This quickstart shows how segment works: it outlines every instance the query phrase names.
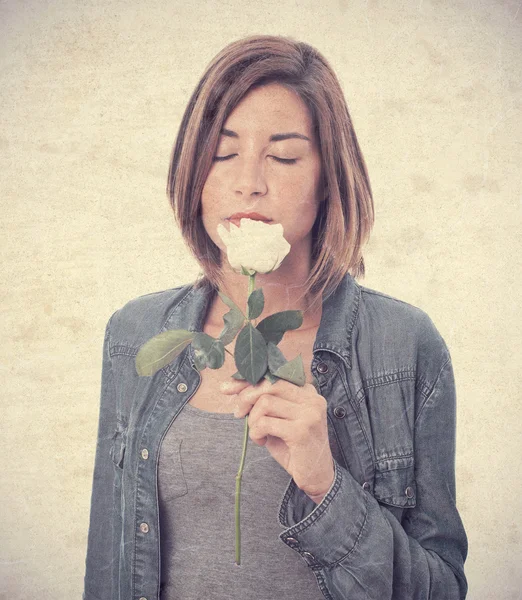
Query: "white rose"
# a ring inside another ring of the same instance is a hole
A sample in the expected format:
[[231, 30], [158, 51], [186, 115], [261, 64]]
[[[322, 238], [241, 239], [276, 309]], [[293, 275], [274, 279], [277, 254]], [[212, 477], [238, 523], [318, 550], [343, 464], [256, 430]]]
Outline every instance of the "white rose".
[[246, 218], [241, 218], [239, 227], [230, 221], [230, 232], [220, 223], [217, 228], [218, 234], [226, 246], [228, 260], [231, 266], [236, 272], [241, 273], [241, 266], [248, 270], [251, 275], [255, 273], [269, 273], [277, 269], [289, 251], [291, 246], [283, 235], [283, 226], [279, 223], [271, 224]]

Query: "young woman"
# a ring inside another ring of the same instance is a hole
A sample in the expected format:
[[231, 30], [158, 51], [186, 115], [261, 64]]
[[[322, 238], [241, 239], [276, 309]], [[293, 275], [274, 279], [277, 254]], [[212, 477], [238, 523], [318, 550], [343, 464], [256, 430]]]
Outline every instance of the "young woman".
[[[138, 600], [263, 599], [464, 599], [468, 585], [463, 568], [467, 553], [467, 537], [456, 507], [455, 466], [456, 399], [452, 363], [447, 346], [428, 315], [417, 307], [360, 285], [355, 278], [364, 274], [363, 248], [373, 224], [373, 203], [367, 170], [338, 80], [324, 58], [309, 45], [278, 36], [254, 36], [231, 43], [212, 60], [188, 104], [173, 152], [167, 190], [181, 234], [205, 273], [197, 282], [135, 298], [111, 315], [105, 331], [100, 409], [83, 600], [130, 598]], [[265, 304], [261, 318], [282, 310], [303, 309], [302, 327], [285, 333], [278, 346], [288, 360], [302, 354], [307, 383], [301, 387], [280, 379], [274, 385], [263, 379], [255, 386], [231, 378], [237, 369], [230, 353], [221, 369], [196, 370], [192, 345], [152, 377], [138, 377], [134, 357], [147, 340], [166, 330], [187, 329], [219, 337], [228, 308], [217, 294], [217, 289], [245, 308], [249, 279], [231, 269], [217, 226], [238, 223], [242, 213], [282, 225], [291, 249], [276, 272], [256, 276], [255, 285], [263, 289]], [[234, 522], [235, 481], [242, 449], [245, 417], [249, 420], [249, 443], [241, 485], [241, 565], [235, 565]], [[225, 380], [232, 384], [228, 391], [220, 387]]]

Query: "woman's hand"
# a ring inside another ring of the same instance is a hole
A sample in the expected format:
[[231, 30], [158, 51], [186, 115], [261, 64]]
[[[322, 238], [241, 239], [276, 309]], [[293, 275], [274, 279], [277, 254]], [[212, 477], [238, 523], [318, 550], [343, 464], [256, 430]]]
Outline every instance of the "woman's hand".
[[268, 380], [264, 379], [254, 386], [243, 380], [228, 381], [221, 384], [221, 393], [237, 395], [237, 410], [235, 414], [238, 418], [248, 415], [249, 438], [258, 445], [266, 447], [272, 456], [293, 478], [296, 485], [308, 495], [314, 502], [319, 503], [333, 483], [335, 474], [333, 458], [329, 443], [327, 423], [327, 403], [325, 398], [317, 392], [314, 386], [307, 383], [301, 387], [281, 379], [272, 385]]

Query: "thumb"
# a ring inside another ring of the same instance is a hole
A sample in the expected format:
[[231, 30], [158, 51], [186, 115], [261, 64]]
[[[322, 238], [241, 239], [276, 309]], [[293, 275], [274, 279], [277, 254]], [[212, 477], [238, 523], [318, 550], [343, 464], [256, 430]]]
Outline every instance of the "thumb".
[[237, 394], [242, 390], [250, 385], [248, 381], [242, 380], [229, 380], [231, 379], [221, 382], [219, 387], [221, 392], [225, 394]]

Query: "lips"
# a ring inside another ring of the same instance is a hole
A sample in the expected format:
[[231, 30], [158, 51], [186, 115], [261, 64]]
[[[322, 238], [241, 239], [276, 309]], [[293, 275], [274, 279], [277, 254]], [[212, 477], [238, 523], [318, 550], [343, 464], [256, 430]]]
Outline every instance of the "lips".
[[227, 220], [235, 225], [239, 227], [241, 219], [248, 219], [260, 221], [267, 223], [269, 223], [273, 220], [259, 213], [253, 212], [251, 213], [235, 213], [228, 218]]
[[272, 221], [268, 217], [256, 212], [247, 213], [239, 212], [240, 213], [235, 213], [228, 218], [229, 221], [240, 221], [241, 218], [246, 218], [254, 220], [260, 220], [266, 222]]

